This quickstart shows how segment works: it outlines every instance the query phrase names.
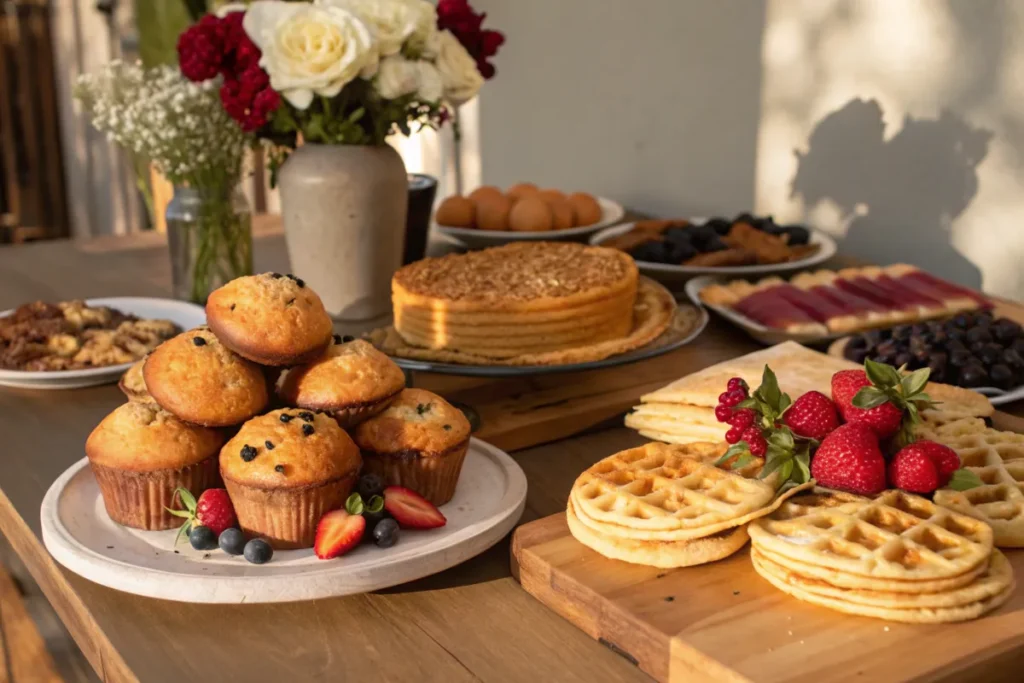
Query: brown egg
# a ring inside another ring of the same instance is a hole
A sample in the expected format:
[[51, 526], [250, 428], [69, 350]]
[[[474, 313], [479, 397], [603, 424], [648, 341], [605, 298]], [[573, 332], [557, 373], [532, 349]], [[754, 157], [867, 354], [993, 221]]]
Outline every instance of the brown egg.
[[544, 189], [539, 192], [539, 195], [550, 204], [559, 201], [565, 201], [566, 197], [563, 193], [556, 189]]
[[520, 232], [545, 231], [551, 230], [553, 226], [553, 213], [551, 207], [542, 199], [538, 197], [526, 197], [515, 203], [509, 216], [509, 229]]
[[500, 189], [494, 186], [489, 186], [485, 185], [477, 188], [468, 195], [469, 199], [476, 202], [483, 198], [499, 197], [504, 196]]
[[481, 230], [504, 231], [509, 230], [509, 217], [512, 206], [512, 200], [503, 195], [480, 198], [476, 203], [476, 227]]
[[584, 226], [591, 225], [601, 220], [602, 212], [600, 205], [592, 195], [585, 193], [578, 192], [569, 195], [568, 200], [573, 209], [576, 226]]
[[537, 186], [531, 183], [518, 183], [508, 188], [506, 195], [513, 199], [513, 201], [539, 193]]
[[574, 227], [574, 215], [572, 207], [568, 201], [564, 198], [559, 201], [552, 201], [548, 202], [553, 214], [553, 230], [559, 230], [566, 229]]
[[435, 221], [440, 225], [454, 227], [465, 227], [470, 228], [474, 226], [475, 214], [474, 202], [457, 194], [445, 199], [439, 206], [435, 213]]

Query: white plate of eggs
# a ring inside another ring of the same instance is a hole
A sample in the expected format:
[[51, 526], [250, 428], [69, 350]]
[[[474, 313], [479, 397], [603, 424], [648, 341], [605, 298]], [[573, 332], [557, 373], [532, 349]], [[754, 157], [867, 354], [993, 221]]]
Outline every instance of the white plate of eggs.
[[625, 214], [623, 207], [614, 201], [582, 192], [566, 192], [556, 189], [543, 189], [531, 183], [520, 183], [503, 190], [489, 185], [481, 186], [466, 196], [452, 195], [441, 202], [434, 214], [434, 225], [439, 233], [471, 249], [491, 247], [518, 241], [583, 241], [594, 233], [621, 221]]

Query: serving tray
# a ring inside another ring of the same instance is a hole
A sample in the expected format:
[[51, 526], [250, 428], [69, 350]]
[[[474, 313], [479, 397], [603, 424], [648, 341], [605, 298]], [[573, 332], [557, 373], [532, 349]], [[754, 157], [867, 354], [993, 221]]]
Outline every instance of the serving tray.
[[527, 485], [523, 471], [506, 453], [474, 437], [470, 445], [454, 499], [440, 508], [449, 521], [445, 527], [428, 531], [403, 531], [396, 546], [384, 550], [367, 543], [340, 558], [324, 561], [316, 558], [312, 549], [276, 551], [270, 563], [257, 566], [219, 551], [194, 551], [186, 541], [174, 546], [176, 531], [141, 531], [117, 525], [106, 514], [97, 484], [85, 458], [74, 464], [52, 484], [41, 505], [42, 538], [48, 550], [62, 566], [92, 581], [122, 591], [156, 598], [193, 603], [246, 603], [299, 601], [365, 592], [393, 586], [442, 571], [475, 556], [495, 544], [511, 530], [523, 512]]

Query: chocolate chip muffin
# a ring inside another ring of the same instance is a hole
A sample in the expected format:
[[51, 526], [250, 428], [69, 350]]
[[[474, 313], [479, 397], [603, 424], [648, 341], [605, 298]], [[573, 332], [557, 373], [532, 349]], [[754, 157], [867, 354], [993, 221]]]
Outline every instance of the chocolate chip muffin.
[[275, 548], [304, 548], [313, 546], [318, 522], [326, 512], [342, 507], [357, 480], [361, 465], [360, 451], [345, 431], [328, 415], [297, 409], [280, 409], [255, 418], [244, 424], [239, 431], [220, 451], [220, 471], [233, 504], [242, 530], [248, 534], [264, 538]]
[[146, 360], [143, 369], [144, 382], [150, 394], [161, 407], [184, 421], [204, 426], [213, 427], [237, 425], [259, 413], [266, 407], [269, 398], [266, 378], [261, 367], [237, 355], [225, 347], [209, 329], [201, 327], [183, 333], [159, 346]]
[[91, 433], [85, 445], [86, 454], [99, 486], [108, 515], [117, 523], [138, 529], [157, 530], [175, 528], [182, 521], [166, 512], [165, 508], [173, 508], [174, 491], [178, 486], [187, 489], [197, 497], [206, 489], [220, 486], [218, 451], [227, 438], [222, 431], [186, 424], [153, 404], [129, 402], [113, 410]]
[[420, 389], [404, 389], [394, 401], [381, 413], [360, 424], [354, 431], [354, 438], [362, 452], [365, 471], [379, 474], [387, 485], [399, 485], [416, 491], [437, 506], [446, 503], [453, 497], [468, 447], [471, 427], [463, 413], [436, 394]]
[[347, 429], [384, 410], [405, 386], [405, 376], [396, 364], [366, 341], [347, 339], [335, 335], [334, 342], [320, 358], [312, 363], [287, 370], [279, 383], [278, 394], [285, 404], [327, 412], [333, 415], [342, 427]]
[[205, 307], [209, 326], [228, 348], [248, 359], [267, 366], [291, 366], [311, 361], [318, 357], [331, 341], [332, 323], [318, 295], [305, 285], [304, 281], [294, 276], [275, 273], [263, 274], [238, 278], [212, 292]]
[[122, 376], [118, 383], [118, 387], [130, 401], [142, 402], [155, 404], [155, 401], [149, 393], [144, 380], [143, 369], [145, 358], [134, 363]]

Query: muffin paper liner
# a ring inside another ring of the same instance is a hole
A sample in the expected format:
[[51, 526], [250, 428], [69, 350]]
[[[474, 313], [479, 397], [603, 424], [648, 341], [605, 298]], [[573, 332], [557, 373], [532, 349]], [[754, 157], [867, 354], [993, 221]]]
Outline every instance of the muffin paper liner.
[[197, 498], [206, 489], [220, 487], [219, 456], [216, 454], [200, 462], [182, 469], [166, 469], [149, 472], [135, 472], [89, 463], [99, 486], [108, 515], [117, 523], [129, 527], [147, 530], [162, 530], [176, 528], [185, 521], [168, 513], [165, 508], [184, 508], [181, 503], [175, 501], [175, 489], [179, 487], [187, 489]]
[[469, 445], [469, 439], [440, 455], [429, 455], [411, 458], [384, 453], [363, 451], [364, 473], [373, 472], [381, 476], [387, 486], [394, 485], [406, 487], [418, 493], [435, 505], [440, 506], [450, 501], [454, 494]]

